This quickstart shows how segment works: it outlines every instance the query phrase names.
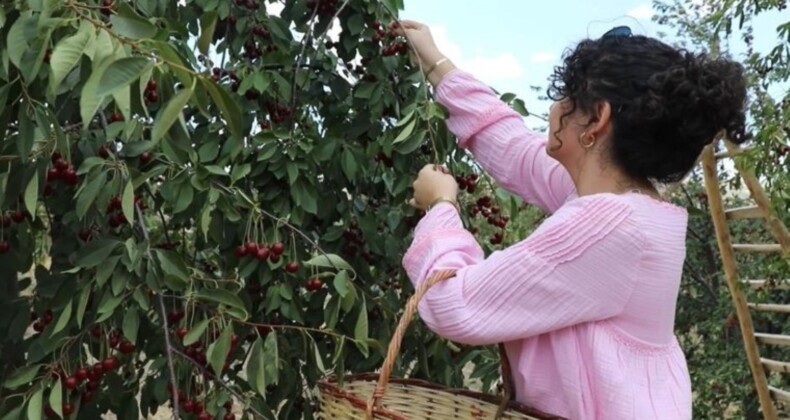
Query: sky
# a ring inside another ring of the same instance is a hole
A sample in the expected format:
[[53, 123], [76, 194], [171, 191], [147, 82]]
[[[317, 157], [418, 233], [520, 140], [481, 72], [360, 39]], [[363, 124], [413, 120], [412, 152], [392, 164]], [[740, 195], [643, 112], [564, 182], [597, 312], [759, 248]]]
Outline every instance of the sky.
[[[654, 11], [650, 0], [612, 0], [600, 1], [578, 0], [491, 0], [481, 1], [459, 0], [405, 0], [405, 10], [400, 13], [402, 18], [420, 21], [428, 25], [441, 51], [459, 67], [468, 71], [500, 92], [512, 92], [524, 99], [530, 112], [541, 114], [548, 111], [549, 102], [539, 100], [538, 95], [544, 96], [548, 77], [566, 49], [587, 37], [596, 38], [614, 26], [629, 25], [635, 34], [658, 37], [660, 32], [674, 33], [673, 29], [659, 25], [651, 20]], [[758, 50], [774, 46], [776, 41], [775, 27], [786, 17], [774, 15], [759, 18], [763, 20], [755, 28], [755, 46]], [[530, 125], [542, 125], [541, 121], [531, 117], [527, 120]], [[537, 94], [530, 89], [530, 85], [537, 85], [542, 89]], [[677, 41], [670, 36], [661, 38], [670, 43]]]

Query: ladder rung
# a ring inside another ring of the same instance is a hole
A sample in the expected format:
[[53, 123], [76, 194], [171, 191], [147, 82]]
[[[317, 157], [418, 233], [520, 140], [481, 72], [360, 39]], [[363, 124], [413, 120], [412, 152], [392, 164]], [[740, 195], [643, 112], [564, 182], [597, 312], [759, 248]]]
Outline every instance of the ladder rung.
[[790, 404], [790, 392], [782, 390], [778, 388], [769, 385], [768, 387], [772, 397], [778, 401], [782, 401], [783, 403]]
[[777, 312], [790, 313], [790, 305], [786, 304], [766, 304], [748, 303], [749, 308], [753, 309], [757, 311]]
[[777, 244], [733, 244], [732, 246], [734, 250], [738, 251], [749, 252], [759, 252], [763, 253], [778, 252], [782, 251], [781, 245]]
[[760, 358], [761, 362], [765, 369], [774, 372], [786, 373], [790, 373], [790, 362], [783, 362], [764, 358]]
[[755, 290], [759, 290], [764, 288], [771, 290], [790, 290], [790, 279], [787, 280], [781, 281], [753, 280], [748, 280], [748, 283], [751, 289]]
[[755, 333], [754, 335], [758, 343], [767, 345], [790, 346], [790, 336], [785, 335], [762, 333]]
[[764, 213], [760, 207], [756, 206], [747, 206], [743, 207], [735, 208], [725, 210], [725, 214], [729, 220], [744, 219], [751, 219], [760, 218], [764, 217]]
[[728, 151], [726, 150], [718, 152], [715, 153], [714, 156], [717, 160], [721, 159], [735, 156], [751, 149], [751, 147], [747, 147], [743, 148], [737, 147], [739, 148], [733, 148], [733, 152], [732, 154]]

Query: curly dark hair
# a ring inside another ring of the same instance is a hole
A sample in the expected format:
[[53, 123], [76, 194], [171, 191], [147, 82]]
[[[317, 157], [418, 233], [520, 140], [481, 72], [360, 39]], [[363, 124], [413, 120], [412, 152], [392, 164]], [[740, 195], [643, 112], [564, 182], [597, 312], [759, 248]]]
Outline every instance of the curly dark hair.
[[578, 109], [595, 121], [595, 104], [602, 100], [609, 101], [612, 111], [612, 142], [609, 150], [611, 159], [624, 170], [627, 175], [635, 179], [667, 183], [680, 181], [688, 174], [705, 145], [710, 144], [721, 130], [725, 130], [731, 142], [741, 143], [749, 139], [745, 129], [745, 114], [747, 89], [742, 66], [738, 63], [725, 58], [713, 58], [703, 53], [695, 53], [673, 47], [653, 38], [636, 35], [605, 37], [594, 40], [584, 40], [563, 55], [563, 64], [555, 68], [548, 91], [549, 98], [556, 100], [569, 99], [572, 107], [560, 118], [560, 128], [554, 133], [555, 137], [564, 126], [564, 120]]

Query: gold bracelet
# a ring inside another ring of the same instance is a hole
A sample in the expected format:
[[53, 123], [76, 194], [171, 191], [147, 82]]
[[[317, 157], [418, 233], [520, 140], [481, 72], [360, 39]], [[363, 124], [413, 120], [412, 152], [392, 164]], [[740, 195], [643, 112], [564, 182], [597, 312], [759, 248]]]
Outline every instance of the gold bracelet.
[[430, 203], [432, 204], [427, 207], [426, 211], [429, 211], [438, 204], [444, 202], [452, 204], [459, 213], [461, 212], [460, 208], [457, 202], [457, 201], [451, 199], [445, 198], [439, 198]]
[[437, 67], [445, 62], [449, 61], [449, 59], [445, 57], [443, 57], [433, 64], [425, 74], [426, 78], [430, 76], [430, 75]]

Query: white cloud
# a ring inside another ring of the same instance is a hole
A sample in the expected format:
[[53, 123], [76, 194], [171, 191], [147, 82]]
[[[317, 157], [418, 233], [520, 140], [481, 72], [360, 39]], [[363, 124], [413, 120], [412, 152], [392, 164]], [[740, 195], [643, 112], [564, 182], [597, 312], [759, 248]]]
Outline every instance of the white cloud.
[[531, 54], [530, 61], [534, 63], [545, 63], [553, 61], [557, 58], [557, 54], [550, 52], [537, 52], [539, 53]]
[[654, 15], [654, 11], [651, 4], [642, 4], [631, 10], [626, 14], [629, 16], [638, 19], [650, 19]]
[[459, 67], [469, 72], [485, 82], [491, 84], [498, 81], [520, 79], [524, 74], [524, 68], [515, 54], [508, 52], [496, 54], [487, 54], [483, 52], [477, 52], [471, 55], [464, 55], [461, 46], [454, 41], [448, 36], [447, 29], [444, 25], [429, 25], [433, 36], [439, 50]]

